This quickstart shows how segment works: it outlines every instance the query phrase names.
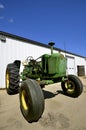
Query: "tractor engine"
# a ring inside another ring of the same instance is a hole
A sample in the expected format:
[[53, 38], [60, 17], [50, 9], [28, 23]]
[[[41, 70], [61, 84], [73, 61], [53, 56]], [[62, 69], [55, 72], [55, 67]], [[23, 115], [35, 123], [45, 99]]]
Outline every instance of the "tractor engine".
[[35, 79], [39, 77], [38, 75], [40, 74], [42, 69], [41, 68], [38, 62], [35, 60], [31, 58], [32, 59], [26, 60], [29, 58], [27, 58], [23, 64], [24, 66], [23, 73], [22, 71], [21, 76], [22, 80], [25, 80], [27, 78], [34, 78]]
[[66, 74], [66, 69], [67, 61], [65, 57], [63, 57], [65, 56], [59, 53], [54, 53], [50, 55], [46, 54], [42, 56], [42, 67], [43, 73], [45, 73], [49, 75], [62, 74]]

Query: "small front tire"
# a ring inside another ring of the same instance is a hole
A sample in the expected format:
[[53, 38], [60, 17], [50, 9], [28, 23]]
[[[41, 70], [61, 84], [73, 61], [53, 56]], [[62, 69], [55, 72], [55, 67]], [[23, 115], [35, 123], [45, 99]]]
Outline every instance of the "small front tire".
[[62, 89], [65, 95], [67, 95], [71, 97], [76, 97], [80, 96], [83, 90], [83, 85], [81, 81], [77, 76], [73, 75], [68, 75], [68, 80], [62, 81], [61, 84]]
[[42, 114], [44, 110], [44, 98], [43, 93], [40, 87], [36, 81], [34, 80], [28, 79], [24, 81], [23, 81], [21, 85], [19, 94], [20, 104], [20, 108], [23, 115], [26, 120], [30, 123], [38, 121]]

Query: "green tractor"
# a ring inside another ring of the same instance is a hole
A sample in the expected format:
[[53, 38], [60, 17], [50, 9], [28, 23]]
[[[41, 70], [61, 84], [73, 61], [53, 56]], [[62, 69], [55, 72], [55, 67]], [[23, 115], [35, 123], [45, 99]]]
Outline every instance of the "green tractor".
[[45, 54], [41, 56], [35, 60], [32, 56], [29, 56], [23, 63], [24, 67], [23, 72], [20, 73], [22, 74], [19, 74], [21, 61], [17, 60], [12, 63], [8, 64], [6, 70], [6, 88], [7, 92], [9, 95], [13, 95], [19, 93], [20, 104], [20, 108], [23, 115], [26, 120], [31, 123], [31, 122], [35, 122], [39, 120], [39, 119], [42, 115], [45, 107], [44, 98], [43, 92], [42, 89], [45, 85], [52, 84], [59, 82], [61, 82], [61, 87], [65, 95], [76, 98], [77, 97], [81, 94], [83, 90], [83, 86], [82, 83], [78, 77], [74, 75], [67, 75], [66, 72], [67, 64], [67, 60], [65, 56], [64, 58], [64, 55], [60, 53], [53, 53], [53, 47], [54, 43], [52, 42], [48, 43], [51, 47], [51, 54]]

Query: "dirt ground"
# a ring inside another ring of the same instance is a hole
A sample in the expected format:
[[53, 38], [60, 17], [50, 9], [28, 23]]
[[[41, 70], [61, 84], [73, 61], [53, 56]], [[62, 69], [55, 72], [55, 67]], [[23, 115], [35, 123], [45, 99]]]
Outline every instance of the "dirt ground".
[[0, 90], [0, 130], [86, 130], [86, 79], [84, 76], [83, 78], [79, 78], [82, 80], [84, 88], [83, 93], [77, 98], [73, 98], [63, 95], [62, 92], [61, 88], [60, 83], [52, 85], [46, 86], [43, 91], [45, 99], [45, 109], [43, 114], [39, 121], [34, 123], [28, 123], [24, 118], [21, 113], [20, 109], [19, 96], [18, 94], [16, 95], [11, 96], [6, 93], [6, 90]]

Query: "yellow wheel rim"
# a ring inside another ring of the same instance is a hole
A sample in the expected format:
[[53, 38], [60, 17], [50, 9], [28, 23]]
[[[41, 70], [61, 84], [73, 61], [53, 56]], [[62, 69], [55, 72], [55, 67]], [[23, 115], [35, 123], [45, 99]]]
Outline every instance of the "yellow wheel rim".
[[68, 93], [73, 93], [75, 90], [75, 86], [74, 82], [70, 81], [66, 81], [68, 82], [65, 82], [65, 86], [67, 90]]
[[28, 110], [27, 99], [26, 91], [24, 90], [22, 90], [21, 97], [22, 105], [25, 110]]
[[6, 87], [8, 90], [9, 86], [9, 72], [7, 70], [6, 75]]

